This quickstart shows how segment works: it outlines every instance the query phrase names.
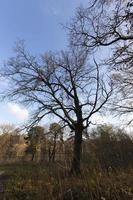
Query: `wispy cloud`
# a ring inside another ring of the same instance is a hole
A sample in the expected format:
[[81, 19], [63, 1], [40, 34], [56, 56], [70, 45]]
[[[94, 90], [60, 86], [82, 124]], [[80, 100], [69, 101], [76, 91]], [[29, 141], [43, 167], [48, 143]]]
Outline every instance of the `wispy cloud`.
[[27, 109], [20, 106], [20, 105], [13, 103], [8, 103], [7, 106], [8, 104], [8, 109], [11, 114], [16, 118], [19, 120], [22, 120], [23, 121], [28, 119], [29, 114]]

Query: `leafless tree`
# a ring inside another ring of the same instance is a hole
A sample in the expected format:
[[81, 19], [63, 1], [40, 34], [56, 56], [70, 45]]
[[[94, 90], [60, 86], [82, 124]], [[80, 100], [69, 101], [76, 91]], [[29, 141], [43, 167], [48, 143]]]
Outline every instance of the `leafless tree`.
[[[133, 54], [132, 50], [133, 46], [133, 1], [124, 1], [120, 0], [116, 1], [111, 0], [108, 5], [107, 3], [100, 1], [95, 1], [93, 7], [85, 8], [81, 7], [77, 10], [75, 18], [72, 21], [69, 26], [70, 46], [75, 48], [80, 46], [83, 50], [87, 51], [94, 53], [97, 49], [105, 54], [106, 60], [105, 64], [110, 66], [111, 71], [113, 75], [112, 76], [114, 82], [116, 86], [116, 95], [115, 100], [113, 103], [113, 110], [117, 110], [119, 114], [127, 114], [133, 112], [133, 80], [132, 82], [133, 76], [133, 70], [132, 66], [133, 60]], [[105, 47], [110, 50], [110, 58], [107, 57], [105, 51], [101, 51]]]
[[19, 135], [20, 133], [20, 129], [15, 127], [13, 124], [1, 124], [0, 127], [0, 132], [1, 136], [2, 134], [7, 135], [5, 134], [14, 135]]
[[107, 46], [118, 43], [122, 45], [121, 42], [124, 41], [132, 42], [129, 40], [133, 40], [133, 34], [132, 30], [133, 20], [133, 13], [132, 8], [133, 6], [131, 2], [129, 3], [124, 3], [126, 2], [121, 0], [115, 1], [111, 0], [113, 1], [110, 1], [110, 5], [105, 3], [102, 1], [97, 1], [101, 4], [100, 8], [96, 3], [93, 7], [86, 7], [88, 8], [80, 7], [77, 10], [76, 14], [72, 21], [69, 25], [70, 42], [72, 46], [81, 46], [82, 48], [93, 49], [100, 46]]
[[112, 86], [110, 82], [108, 85], [108, 77], [103, 74], [95, 60], [94, 61], [94, 66], [90, 65], [88, 61], [88, 55], [83, 52], [78, 50], [67, 52], [62, 52], [56, 55], [51, 53], [46, 54], [38, 58], [32, 56], [27, 52], [22, 44], [18, 44], [16, 48], [16, 56], [10, 59], [8, 63], [2, 71], [2, 76], [9, 78], [9, 84], [10, 88], [6, 92], [5, 96], [25, 104], [31, 108], [34, 114], [31, 116], [30, 123], [31, 126], [37, 123], [46, 116], [52, 114], [54, 115], [64, 122], [64, 126], [68, 126], [75, 134], [74, 148], [74, 152], [72, 166], [72, 172], [80, 172], [80, 162], [82, 138], [82, 134], [84, 130], [90, 125], [92, 115], [93, 115], [101, 110], [110, 97], [112, 92]]

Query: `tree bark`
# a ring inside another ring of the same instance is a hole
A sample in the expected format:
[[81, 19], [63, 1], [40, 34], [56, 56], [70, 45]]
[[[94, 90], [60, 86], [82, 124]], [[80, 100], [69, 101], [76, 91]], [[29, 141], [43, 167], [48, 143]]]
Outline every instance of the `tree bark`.
[[81, 128], [77, 128], [75, 131], [74, 144], [73, 158], [72, 162], [71, 171], [72, 174], [76, 174], [76, 175], [80, 174], [80, 169], [81, 171], [80, 166], [81, 155], [82, 143], [82, 134], [83, 130]]

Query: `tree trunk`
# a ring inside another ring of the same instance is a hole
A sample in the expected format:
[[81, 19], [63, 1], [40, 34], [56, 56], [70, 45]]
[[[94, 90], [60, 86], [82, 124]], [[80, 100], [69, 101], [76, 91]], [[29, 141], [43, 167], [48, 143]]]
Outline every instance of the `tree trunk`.
[[33, 162], [34, 161], [35, 153], [32, 153], [31, 161]]
[[53, 144], [52, 153], [51, 151], [52, 162], [55, 162], [55, 158], [56, 146], [56, 135], [55, 133]]
[[75, 129], [74, 145], [73, 158], [71, 169], [71, 173], [73, 174], [77, 174], [77, 175], [79, 174], [81, 169], [80, 168], [81, 151], [82, 147], [82, 131], [84, 131], [80, 128], [79, 127], [76, 131]]
[[52, 151], [52, 162], [55, 162], [55, 144]]
[[48, 150], [49, 154], [48, 153], [49, 157], [49, 163], [51, 160], [51, 145]]

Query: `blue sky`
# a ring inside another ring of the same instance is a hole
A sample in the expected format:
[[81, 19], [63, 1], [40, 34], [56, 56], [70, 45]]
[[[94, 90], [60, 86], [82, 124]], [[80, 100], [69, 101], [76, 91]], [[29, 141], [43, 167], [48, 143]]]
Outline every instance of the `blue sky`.
[[2, 0], [0, 6], [0, 55], [1, 59], [5, 59], [12, 54], [12, 48], [14, 44], [17, 39], [24, 39], [29, 49], [36, 53], [42, 52], [48, 50], [56, 50], [64, 48], [64, 45], [66, 45], [66, 36], [65, 32], [60, 24], [65, 24], [74, 14], [75, 8], [79, 6], [82, 1], [82, 4], [87, 5], [88, 0], [30, 0]]
[[[0, 65], [3, 65], [3, 61], [5, 61], [13, 55], [13, 49], [15, 42], [19, 39], [25, 40], [26, 46], [32, 53], [37, 54], [42, 53], [49, 50], [56, 51], [63, 49], [67, 46], [67, 35], [65, 31], [62, 27], [62, 24], [66, 24], [74, 14], [76, 8], [81, 4], [86, 6], [89, 1], [87, 0], [1, 0], [0, 3]], [[0, 105], [0, 123], [20, 123], [28, 118], [28, 111], [20, 105], [14, 104], [10, 102], [2, 102]], [[5, 80], [0, 80], [0, 88], [4, 88], [6, 84]]]
[[[65, 30], [63, 29], [62, 24], [66, 24], [74, 16], [75, 10], [78, 6], [83, 5], [85, 6], [88, 5], [89, 0], [1, 0], [0, 3], [0, 65], [2, 66], [4, 61], [6, 61], [9, 57], [13, 56], [13, 47], [15, 46], [15, 42], [20, 39], [25, 40], [26, 45], [28, 50], [34, 54], [39, 54], [50, 50], [57, 51], [63, 49], [67, 46], [67, 35]], [[16, 124], [21, 123], [28, 119], [28, 110], [21, 105], [15, 103], [7, 102], [0, 102], [0, 124], [5, 123], [12, 123]], [[113, 122], [113, 120], [109, 118], [108, 121], [106, 116], [102, 118], [98, 116], [93, 119], [100, 122], [106, 122], [110, 121]], [[6, 81], [0, 79], [0, 88], [6, 88]], [[46, 118], [46, 121], [44, 120], [47, 124], [48, 120]]]

